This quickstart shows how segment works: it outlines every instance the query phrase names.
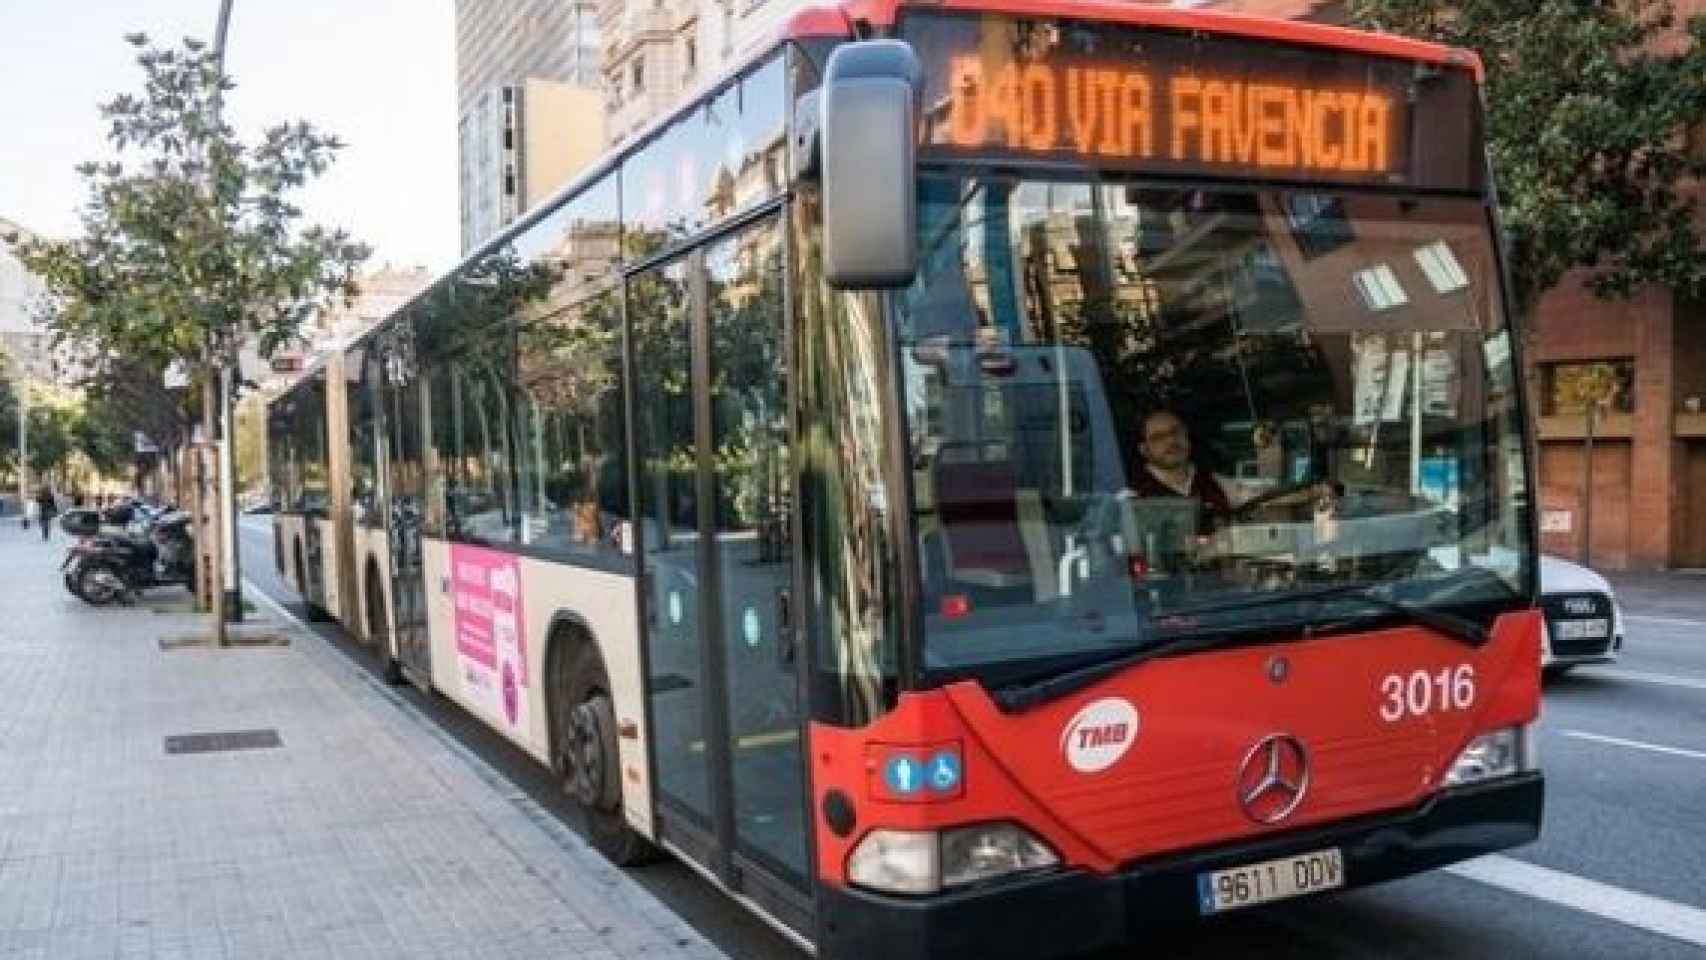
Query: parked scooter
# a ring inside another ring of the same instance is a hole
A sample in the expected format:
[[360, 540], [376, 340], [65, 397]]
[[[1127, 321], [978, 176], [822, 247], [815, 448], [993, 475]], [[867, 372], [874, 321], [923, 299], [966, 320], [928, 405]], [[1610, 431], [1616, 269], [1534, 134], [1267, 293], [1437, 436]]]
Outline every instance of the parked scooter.
[[102, 531], [103, 518], [95, 511], [71, 511], [61, 519], [64, 530], [82, 538], [69, 549], [61, 567], [68, 591], [92, 605], [134, 601], [135, 594], [150, 587], [193, 584], [195, 556], [190, 524], [191, 515], [184, 511], [169, 511], [147, 519], [131, 518], [130, 532]]

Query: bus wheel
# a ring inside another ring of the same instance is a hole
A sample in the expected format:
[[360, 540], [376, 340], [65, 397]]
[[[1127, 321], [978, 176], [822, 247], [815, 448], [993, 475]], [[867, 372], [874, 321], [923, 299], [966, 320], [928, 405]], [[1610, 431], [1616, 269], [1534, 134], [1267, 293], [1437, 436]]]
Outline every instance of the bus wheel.
[[594, 646], [582, 644], [553, 700], [564, 791], [576, 800], [585, 815], [589, 839], [609, 860], [624, 867], [651, 860], [656, 851], [645, 838], [627, 826], [622, 810], [621, 777], [614, 712], [605, 670]]

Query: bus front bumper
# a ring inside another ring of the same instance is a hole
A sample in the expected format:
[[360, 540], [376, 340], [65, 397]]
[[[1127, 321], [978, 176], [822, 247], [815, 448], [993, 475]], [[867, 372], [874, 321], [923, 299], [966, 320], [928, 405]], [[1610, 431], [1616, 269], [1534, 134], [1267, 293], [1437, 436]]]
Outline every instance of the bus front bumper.
[[1146, 930], [1168, 926], [1199, 915], [1198, 877], [1201, 873], [1333, 847], [1343, 850], [1346, 889], [1396, 878], [1537, 840], [1543, 804], [1543, 776], [1537, 772], [1440, 793], [1419, 808], [1308, 828], [1304, 830], [1137, 863], [1117, 874], [1099, 875], [1075, 868], [914, 899], [827, 886], [820, 888], [820, 957], [895, 960], [966, 957], [981, 960], [1035, 960], [1074, 956], [1139, 940]]

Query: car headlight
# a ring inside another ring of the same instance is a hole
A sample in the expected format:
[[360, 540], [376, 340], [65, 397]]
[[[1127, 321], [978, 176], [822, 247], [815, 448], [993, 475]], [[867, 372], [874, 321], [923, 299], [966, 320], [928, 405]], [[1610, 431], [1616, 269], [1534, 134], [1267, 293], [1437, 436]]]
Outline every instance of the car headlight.
[[946, 888], [973, 883], [1013, 873], [1058, 865], [1060, 859], [1041, 839], [1017, 824], [1001, 822], [933, 831], [874, 830], [863, 839], [849, 857], [848, 874], [853, 884], [886, 893], [929, 894]]
[[1442, 785], [1446, 787], [1463, 786], [1514, 774], [1523, 768], [1522, 758], [1525, 739], [1523, 727], [1513, 726], [1477, 736], [1462, 750], [1447, 773]]

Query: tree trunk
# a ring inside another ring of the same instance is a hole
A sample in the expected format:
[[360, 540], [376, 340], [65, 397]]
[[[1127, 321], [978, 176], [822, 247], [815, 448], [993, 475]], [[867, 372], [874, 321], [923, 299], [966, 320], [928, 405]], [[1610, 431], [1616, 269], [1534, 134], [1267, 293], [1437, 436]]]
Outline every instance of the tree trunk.
[[201, 486], [203, 477], [198, 452], [193, 440], [184, 445], [179, 454], [178, 474], [183, 485], [181, 506], [191, 512], [195, 551], [194, 592], [198, 610], [208, 610], [209, 604], [206, 553], [208, 546], [202, 520], [203, 515]]
[[[207, 578], [215, 646], [224, 646], [226, 641], [225, 585], [223, 580], [224, 550], [228, 547], [222, 541], [223, 525], [218, 514], [223, 501], [219, 485], [219, 472], [217, 467], [218, 433], [217, 427], [219, 382], [216, 373], [210, 365], [204, 376], [203, 397], [203, 418], [206, 443], [203, 449], [201, 459], [208, 482], [203, 485], [202, 509], [198, 512], [210, 549], [207, 553], [210, 574]], [[210, 459], [206, 454], [210, 451], [214, 454]]]

